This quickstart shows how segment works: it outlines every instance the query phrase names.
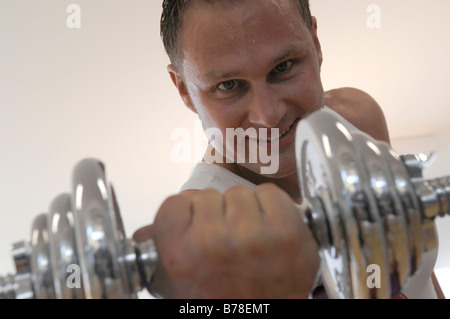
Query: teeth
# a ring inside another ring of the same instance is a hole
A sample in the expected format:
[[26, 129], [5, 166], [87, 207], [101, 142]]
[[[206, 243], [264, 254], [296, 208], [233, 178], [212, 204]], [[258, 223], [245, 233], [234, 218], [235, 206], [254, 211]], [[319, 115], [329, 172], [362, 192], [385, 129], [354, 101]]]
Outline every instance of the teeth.
[[271, 142], [275, 141], [279, 139], [288, 133], [291, 129], [291, 127], [289, 127], [289, 128], [276, 137], [270, 138], [260, 138], [261, 141], [266, 142]]

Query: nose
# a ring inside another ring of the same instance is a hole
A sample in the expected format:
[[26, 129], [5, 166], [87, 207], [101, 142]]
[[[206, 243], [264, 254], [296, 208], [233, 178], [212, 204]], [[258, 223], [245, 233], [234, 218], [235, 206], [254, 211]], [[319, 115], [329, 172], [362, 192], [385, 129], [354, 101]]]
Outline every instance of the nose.
[[286, 112], [286, 107], [278, 92], [266, 82], [253, 85], [252, 87], [250, 96], [251, 100], [248, 106], [248, 118], [251, 123], [255, 125], [269, 128], [274, 127], [279, 124]]

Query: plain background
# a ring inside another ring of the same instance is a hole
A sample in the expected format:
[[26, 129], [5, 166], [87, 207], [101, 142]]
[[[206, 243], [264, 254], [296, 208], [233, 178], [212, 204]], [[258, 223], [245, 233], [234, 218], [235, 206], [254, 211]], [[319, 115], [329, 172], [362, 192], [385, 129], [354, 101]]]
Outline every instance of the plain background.
[[[177, 142], [171, 135], [178, 128], [185, 128], [194, 135], [196, 116], [183, 105], [165, 69], [168, 63], [159, 35], [161, 0], [83, 0], [77, 1], [55, 0], [0, 0], [0, 274], [15, 271], [8, 251], [10, 243], [29, 238], [33, 217], [46, 211], [52, 200], [61, 193], [69, 191], [72, 168], [80, 160], [87, 157], [95, 157], [105, 162], [108, 176], [115, 186], [128, 237], [141, 226], [151, 223], [157, 209], [166, 197], [178, 191], [199, 158], [195, 153], [189, 163], [175, 163], [171, 153]], [[318, 20], [318, 31], [324, 55], [322, 77], [325, 89], [349, 86], [360, 88], [373, 96], [384, 110], [390, 131], [393, 147], [399, 152], [438, 152], [438, 158], [424, 174], [428, 177], [450, 174], [450, 130], [448, 126], [449, 60], [450, 0], [381, 0], [377, 1], [355, 0], [311, 0], [311, 10]], [[437, 221], [440, 240], [440, 250], [436, 268], [442, 286], [450, 297], [450, 290], [445, 281], [450, 282], [450, 218]], [[81, 29], [67, 28], [67, 6], [74, 3], [81, 7]], [[370, 28], [368, 22], [374, 12], [368, 10], [373, 3], [380, 9], [381, 17], [379, 28]]]

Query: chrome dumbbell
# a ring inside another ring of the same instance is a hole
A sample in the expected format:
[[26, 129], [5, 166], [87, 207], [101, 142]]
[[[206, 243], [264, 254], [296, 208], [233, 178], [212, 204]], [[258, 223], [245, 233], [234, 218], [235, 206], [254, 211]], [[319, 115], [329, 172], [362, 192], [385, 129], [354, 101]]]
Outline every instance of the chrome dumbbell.
[[[420, 267], [423, 253], [437, 248], [437, 236], [434, 221], [435, 216], [449, 214], [450, 181], [447, 177], [426, 182], [422, 177], [423, 161], [417, 155], [411, 154], [400, 156], [386, 144], [377, 142], [354, 128], [344, 119], [328, 109], [321, 109], [299, 122], [296, 134], [296, 151], [299, 179], [303, 197], [302, 212], [319, 245], [323, 263], [322, 276], [330, 298], [388, 298], [402, 288]], [[18, 273], [0, 278], [0, 298], [132, 298], [150, 282], [157, 262], [156, 248], [151, 240], [138, 244], [126, 237], [113, 187], [107, 182], [104, 165], [95, 159], [89, 159], [78, 163], [73, 172], [72, 193], [58, 196], [50, 207], [50, 213], [38, 215], [33, 224], [30, 243], [22, 242], [13, 245], [12, 253]], [[366, 283], [368, 264], [381, 267], [381, 288], [370, 288]], [[71, 274], [66, 271], [70, 265], [80, 265], [82, 282], [78, 289], [67, 284]]]
[[[413, 154], [399, 155], [385, 143], [376, 141], [367, 135], [356, 129], [344, 119], [330, 109], [321, 109], [299, 123], [296, 134], [296, 152], [299, 178], [303, 199], [302, 209], [306, 220], [318, 242], [323, 263], [323, 278], [328, 295], [333, 298], [389, 298], [404, 287], [421, 266], [423, 254], [437, 248], [437, 234], [434, 221], [436, 216], [443, 216], [449, 213], [450, 197], [450, 178], [446, 177], [432, 180], [423, 179], [422, 170], [427, 160], [423, 155]], [[371, 265], [376, 265], [380, 271], [380, 287], [372, 287], [367, 284], [367, 267]]]
[[[52, 202], [49, 213], [41, 214], [35, 218], [32, 226], [30, 242], [24, 241], [12, 245], [12, 253], [17, 273], [0, 278], [0, 298], [39, 298], [48, 299], [121, 298], [136, 298], [136, 293], [142, 290], [151, 278], [157, 261], [155, 246], [151, 240], [138, 244], [126, 237], [113, 187], [107, 182], [104, 164], [95, 159], [86, 159], [77, 164], [73, 172], [72, 193], [60, 195]], [[76, 270], [79, 270], [80, 284], [74, 283]]]

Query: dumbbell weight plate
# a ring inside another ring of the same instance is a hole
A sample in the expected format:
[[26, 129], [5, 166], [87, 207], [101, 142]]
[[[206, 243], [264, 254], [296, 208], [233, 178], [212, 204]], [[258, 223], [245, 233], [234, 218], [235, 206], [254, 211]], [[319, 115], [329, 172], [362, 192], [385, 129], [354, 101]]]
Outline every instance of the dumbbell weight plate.
[[412, 187], [408, 173], [404, 164], [400, 157], [391, 147], [384, 143], [378, 143], [378, 147], [382, 153], [383, 158], [387, 161], [390, 172], [393, 179], [393, 184], [400, 200], [399, 206], [396, 206], [398, 211], [403, 211], [403, 215], [405, 219], [407, 240], [408, 240], [408, 248], [410, 261], [409, 276], [414, 274], [421, 264], [424, 250], [423, 237], [421, 226], [419, 205], [415, 199], [414, 189]]
[[117, 217], [119, 213], [115, 211], [114, 202], [110, 186], [107, 182], [104, 165], [96, 159], [87, 159], [78, 163], [74, 168], [72, 182], [72, 202], [75, 219], [76, 242], [80, 264], [83, 275], [83, 281], [86, 299], [102, 299], [111, 298], [116, 299], [131, 298], [132, 294], [129, 289], [127, 273], [120, 261], [122, 254], [123, 245], [120, 241], [124, 236], [123, 226], [117, 223]]
[[353, 177], [357, 177], [355, 169], [357, 160], [349, 132], [337, 119], [335, 113], [326, 108], [311, 114], [299, 122], [296, 133], [296, 154], [300, 185], [304, 206], [310, 204], [315, 212], [314, 203], [321, 202], [324, 209], [317, 209], [316, 213], [322, 211], [325, 216], [317, 220], [324, 219], [329, 226], [330, 243], [319, 243], [322, 262], [322, 275], [329, 298], [368, 298], [370, 293], [365, 281], [367, 263], [363, 250], [359, 225], [355, 217], [351, 199], [354, 188], [344, 184], [344, 180], [350, 180], [342, 175], [340, 164], [347, 165], [347, 173]]
[[[50, 251], [51, 263], [53, 271], [53, 278], [55, 289], [56, 298], [61, 299], [85, 299], [82, 280], [78, 283], [73, 281], [81, 279], [81, 273], [76, 273], [79, 269], [78, 253], [76, 247], [74, 223], [74, 216], [72, 211], [71, 198], [70, 194], [61, 194], [53, 200], [50, 206], [49, 219], [49, 223], [48, 227], [50, 239]], [[77, 283], [81, 287], [76, 287]]]
[[[340, 127], [341, 130], [346, 130], [349, 140], [352, 145], [356, 155], [355, 162], [355, 167], [357, 179], [358, 191], [349, 194], [347, 200], [351, 202], [355, 209], [359, 223], [361, 236], [360, 239], [364, 254], [367, 266], [378, 267], [373, 269], [380, 271], [373, 280], [377, 280], [380, 282], [368, 282], [369, 278], [369, 274], [372, 268], [366, 268], [362, 277], [366, 279], [365, 283], [365, 287], [367, 295], [362, 295], [361, 298], [377, 298], [382, 299], [389, 298], [391, 293], [391, 289], [389, 277], [390, 272], [388, 265], [388, 247], [386, 242], [385, 233], [376, 198], [373, 193], [371, 185], [372, 176], [367, 168], [368, 162], [364, 155], [366, 153], [365, 136], [359, 134], [360, 132], [346, 121], [340, 117], [340, 124], [346, 128]], [[341, 163], [339, 167], [343, 176], [347, 175], [347, 167]]]
[[[373, 260], [373, 263], [379, 265], [381, 270], [381, 287], [375, 291], [383, 298], [388, 298], [392, 295], [400, 292], [400, 288], [404, 286], [408, 277], [410, 265], [408, 240], [407, 239], [407, 229], [403, 211], [399, 210], [400, 199], [396, 192], [394, 182], [386, 160], [384, 159], [376, 141], [366, 134], [359, 131], [353, 131], [352, 134], [356, 151], [359, 152], [361, 168], [366, 175], [362, 178], [366, 184], [368, 195], [374, 206], [371, 210], [372, 217], [380, 223], [384, 237], [385, 248], [386, 254], [380, 256], [382, 260]], [[390, 288], [390, 295], [386, 296], [387, 290], [383, 290], [383, 284], [387, 284]]]
[[378, 241], [371, 241], [372, 248], [368, 250], [367, 241], [367, 237], [376, 237], [377, 233], [376, 224], [370, 222], [368, 213], [366, 196], [364, 194], [363, 186], [355, 157], [341, 156], [337, 164], [341, 171], [341, 176], [345, 191], [342, 195], [348, 200], [353, 216], [356, 220], [355, 226], [357, 226], [357, 230], [349, 234], [358, 238], [357, 245], [350, 246], [348, 253], [352, 261], [358, 263], [358, 267], [352, 269], [359, 269], [359, 272], [352, 271], [353, 283], [358, 282], [357, 294], [354, 295], [354, 298], [365, 299], [372, 298], [373, 292], [368, 289], [367, 280], [368, 274], [366, 273], [367, 267], [370, 263], [368, 251], [377, 252], [381, 252], [381, 247]]
[[33, 222], [31, 232], [31, 256], [30, 260], [34, 294], [34, 298], [39, 299], [55, 299], [55, 295], [52, 270], [50, 258], [49, 238], [48, 229], [48, 214], [43, 213], [36, 217]]

